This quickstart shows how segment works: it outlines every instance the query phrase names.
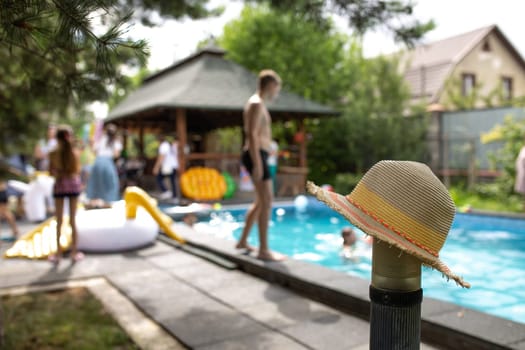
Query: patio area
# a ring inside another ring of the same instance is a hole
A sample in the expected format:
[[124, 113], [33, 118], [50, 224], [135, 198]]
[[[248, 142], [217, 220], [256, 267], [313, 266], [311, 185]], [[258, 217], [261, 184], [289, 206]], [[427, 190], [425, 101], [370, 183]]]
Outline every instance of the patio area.
[[[368, 349], [369, 327], [368, 318], [368, 282], [345, 274], [291, 259], [280, 263], [266, 263], [240, 253], [233, 248], [232, 242], [197, 233], [184, 224], [176, 223], [174, 228], [188, 240], [188, 244], [182, 246], [161, 235], [154, 244], [139, 250], [113, 254], [88, 254], [85, 260], [72, 267], [66, 260], [56, 269], [49, 262], [18, 259], [1, 259], [0, 288], [1, 295], [45, 287], [50, 288], [64, 288], [73, 283], [84, 283], [101, 300], [116, 319], [140, 347], [150, 349]], [[512, 322], [425, 297], [422, 308], [422, 349], [470, 348], [485, 349], [525, 349], [525, 325]], [[28, 223], [19, 223], [24, 233], [35, 225]], [[1, 249], [3, 253], [10, 245], [3, 242]]]

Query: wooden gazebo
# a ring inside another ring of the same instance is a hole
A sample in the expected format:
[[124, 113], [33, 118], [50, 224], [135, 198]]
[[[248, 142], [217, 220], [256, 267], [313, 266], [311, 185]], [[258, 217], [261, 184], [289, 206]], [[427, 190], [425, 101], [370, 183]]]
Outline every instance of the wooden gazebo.
[[[202, 135], [215, 129], [233, 126], [241, 126], [243, 108], [246, 101], [256, 89], [257, 75], [236, 63], [224, 58], [225, 51], [217, 48], [206, 48], [145, 79], [140, 87], [110, 111], [105, 123], [112, 122], [126, 130], [138, 132], [140, 145], [143, 149], [143, 137], [145, 130], [159, 130], [176, 134], [179, 140], [181, 160], [181, 170], [185, 169], [188, 160], [205, 159], [227, 156], [214, 153], [209, 150], [185, 155], [182, 149], [187, 143], [189, 133]], [[269, 108], [273, 121], [293, 121], [297, 122], [299, 132], [305, 134], [304, 119], [339, 115], [338, 112], [329, 107], [310, 101], [283, 89], [278, 98]], [[306, 140], [303, 138], [299, 145], [299, 167], [306, 167]]]

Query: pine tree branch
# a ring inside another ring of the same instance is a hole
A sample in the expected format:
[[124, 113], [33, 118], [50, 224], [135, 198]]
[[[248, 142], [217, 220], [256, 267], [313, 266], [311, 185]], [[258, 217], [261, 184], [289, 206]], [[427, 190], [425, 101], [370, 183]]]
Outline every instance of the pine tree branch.
[[[103, 35], [99, 37], [89, 29], [89, 19], [86, 24], [82, 19], [88, 16], [77, 18], [73, 11], [69, 11], [60, 1], [52, 0], [56, 7], [60, 10], [62, 14], [67, 16], [73, 23], [69, 28], [77, 28], [88, 36], [88, 41], [93, 41], [96, 52], [97, 62], [96, 66], [107, 76], [110, 76], [114, 73], [110, 58], [111, 54], [118, 54], [117, 51], [120, 48], [127, 48], [136, 51], [137, 56], [142, 63], [148, 53], [146, 49], [147, 42], [143, 40], [139, 40], [135, 42], [119, 39], [124, 32], [121, 28], [123, 24], [129, 21], [133, 13], [129, 13], [122, 18]], [[107, 12], [107, 8], [104, 10]]]
[[[95, 41], [99, 40], [97, 36], [89, 29], [89, 21], [88, 19], [86, 24], [82, 20], [82, 18], [78, 18], [74, 16], [74, 12], [69, 10], [70, 9], [65, 8], [61, 2], [54, 0], [53, 1], [53, 2], [56, 7], [56, 8], [60, 10], [62, 15], [64, 15], [70, 18], [75, 25], [76, 26], [72, 26], [66, 29], [72, 29], [71, 27], [76, 28], [81, 28], [83, 32], [87, 33], [89, 37]], [[87, 19], [87, 16], [83, 18]]]
[[63, 66], [59, 64], [60, 63], [56, 60], [51, 59], [47, 57], [47, 52], [42, 53], [34, 50], [27, 46], [4, 38], [5, 39], [0, 39], [0, 43], [4, 42], [10, 46], [13, 46], [18, 48], [32, 55], [37, 57], [58, 68], [62, 70]]

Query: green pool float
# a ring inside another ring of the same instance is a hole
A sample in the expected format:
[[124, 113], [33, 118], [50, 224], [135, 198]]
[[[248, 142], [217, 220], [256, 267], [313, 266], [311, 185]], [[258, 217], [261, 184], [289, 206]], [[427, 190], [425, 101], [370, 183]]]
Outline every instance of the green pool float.
[[233, 197], [235, 193], [236, 189], [237, 186], [235, 181], [231, 175], [227, 172], [223, 172], [222, 174], [225, 180], [226, 184], [226, 191], [223, 197], [224, 199], [228, 199]]

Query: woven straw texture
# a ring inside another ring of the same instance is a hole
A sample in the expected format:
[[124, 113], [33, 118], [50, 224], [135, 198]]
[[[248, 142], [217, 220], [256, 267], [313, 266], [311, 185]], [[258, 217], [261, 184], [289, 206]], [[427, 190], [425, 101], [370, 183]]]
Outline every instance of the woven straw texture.
[[470, 284], [454, 273], [439, 259], [439, 252], [445, 242], [447, 236], [455, 214], [455, 206], [446, 188], [425, 164], [407, 161], [381, 161], [374, 165], [363, 177], [351, 194], [344, 196], [333, 192], [325, 191], [311, 182], [307, 182], [307, 190], [321, 201], [344, 216], [348, 220], [364, 232], [390, 244], [420, 259], [422, 263], [440, 271], [448, 278], [452, 278], [459, 285], [469, 288]]

